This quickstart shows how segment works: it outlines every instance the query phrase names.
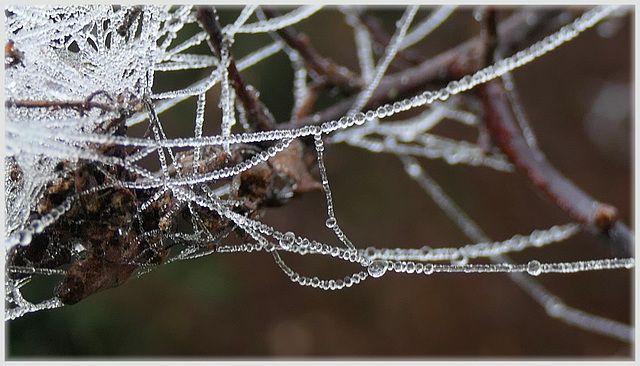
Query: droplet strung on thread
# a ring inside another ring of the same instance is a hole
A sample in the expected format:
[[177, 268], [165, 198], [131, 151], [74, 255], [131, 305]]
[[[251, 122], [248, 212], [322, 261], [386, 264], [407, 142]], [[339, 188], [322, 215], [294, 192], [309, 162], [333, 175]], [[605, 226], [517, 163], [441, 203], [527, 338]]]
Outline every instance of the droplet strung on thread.
[[287, 233], [283, 234], [279, 241], [279, 245], [284, 249], [289, 249], [292, 245], [294, 242], [296, 238], [295, 234], [292, 232], [285, 232]]
[[374, 260], [367, 268], [369, 275], [373, 277], [374, 278], [378, 278], [382, 276], [386, 273], [387, 269], [387, 262], [382, 260]]
[[463, 266], [467, 264], [468, 262], [468, 257], [464, 255], [458, 255], [450, 260], [453, 265]]
[[365, 123], [366, 121], [366, 117], [364, 113], [360, 112], [359, 112], [354, 115], [354, 123], [359, 126]]
[[19, 232], [19, 244], [23, 246], [26, 246], [30, 244], [32, 239], [32, 235], [31, 232], [24, 230], [26, 231]]
[[330, 217], [326, 220], [325, 224], [327, 228], [332, 228], [336, 225], [336, 221], [335, 217]]
[[426, 263], [423, 268], [423, 272], [425, 275], [429, 275], [433, 273], [434, 271], [434, 265], [431, 263]]
[[45, 224], [42, 222], [38, 220], [34, 222], [32, 226], [35, 233], [40, 234], [45, 228]]
[[476, 7], [473, 11], [473, 16], [475, 20], [479, 22], [482, 21], [483, 17], [483, 13], [484, 9], [481, 7]]
[[542, 271], [542, 266], [540, 262], [536, 260], [531, 260], [527, 265], [527, 271], [530, 275], [534, 276], [538, 276]]

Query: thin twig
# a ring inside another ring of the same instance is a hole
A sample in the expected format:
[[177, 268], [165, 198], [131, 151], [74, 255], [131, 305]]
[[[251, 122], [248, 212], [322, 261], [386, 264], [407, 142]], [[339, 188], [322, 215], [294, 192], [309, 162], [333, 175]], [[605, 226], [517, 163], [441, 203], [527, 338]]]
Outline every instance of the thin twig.
[[[229, 64], [227, 68], [229, 78], [238, 98], [243, 105], [247, 113], [249, 123], [255, 131], [261, 131], [272, 130], [274, 127], [274, 121], [264, 105], [252, 91], [237, 68], [233, 56], [229, 49]], [[208, 6], [199, 6], [197, 18], [203, 29], [208, 33], [212, 46], [220, 56], [223, 45], [226, 41], [221, 28], [215, 8]]]

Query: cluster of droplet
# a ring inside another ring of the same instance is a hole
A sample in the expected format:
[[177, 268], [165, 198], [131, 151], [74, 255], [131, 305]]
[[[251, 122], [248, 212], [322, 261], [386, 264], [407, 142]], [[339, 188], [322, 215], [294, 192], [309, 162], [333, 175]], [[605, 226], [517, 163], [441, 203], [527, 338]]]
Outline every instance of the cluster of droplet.
[[462, 258], [471, 259], [485, 257], [489, 257], [497, 255], [520, 251], [526, 248], [533, 247], [540, 247], [555, 242], [560, 242], [570, 237], [579, 231], [579, 225], [572, 223], [568, 224], [555, 226], [547, 230], [535, 230], [528, 236], [516, 235], [508, 240], [489, 243], [483, 243], [471, 244], [458, 248], [433, 248], [426, 246], [419, 249], [405, 249], [401, 248], [389, 249], [379, 249], [371, 247], [358, 250], [363, 255], [372, 259], [399, 260], [438, 261], [445, 260], [458, 261]]
[[508, 263], [498, 264], [439, 264], [408, 261], [374, 260], [367, 268], [370, 276], [374, 278], [382, 277], [388, 271], [393, 271], [398, 273], [421, 274], [430, 275], [434, 273], [520, 273], [525, 272], [532, 276], [537, 276], [544, 273], [570, 273], [608, 269], [632, 268], [635, 265], [634, 258], [614, 258], [612, 259], [606, 259], [583, 261], [564, 263], [555, 263], [543, 264], [536, 260], [532, 260], [525, 264], [512, 264]]
[[[532, 260], [525, 264], [498, 263], [494, 264], [467, 264], [469, 257], [460, 255], [460, 248], [445, 248], [433, 249], [429, 247], [418, 249], [377, 249], [372, 247], [356, 251], [346, 248], [332, 246], [297, 236], [292, 232], [281, 233], [258, 221], [245, 218], [235, 221], [247, 230], [257, 230], [277, 240], [277, 245], [261, 239], [258, 244], [248, 243], [232, 246], [220, 245], [217, 252], [247, 252], [264, 250], [273, 253], [277, 263], [294, 282], [323, 289], [341, 289], [343, 284], [358, 283], [367, 277], [356, 273], [350, 277], [359, 279], [353, 283], [345, 280], [318, 280], [300, 275], [288, 267], [276, 252], [280, 250], [302, 254], [320, 254], [359, 264], [366, 268], [369, 276], [373, 278], [379, 278], [389, 271], [400, 273], [431, 275], [435, 273], [527, 273], [535, 277], [543, 273], [568, 273], [608, 269], [631, 268], [636, 264], [632, 258], [582, 261], [563, 263], [554, 263], [542, 264], [536, 260]], [[569, 235], [575, 233], [576, 229], [573, 223], [543, 231], [536, 230], [527, 238], [517, 238], [519, 242], [536, 241], [543, 237], [563, 240]], [[495, 247], [505, 248], [505, 243], [513, 242], [512, 239], [502, 242], [491, 243]], [[452, 264], [442, 264], [427, 262], [427, 260], [433, 261], [442, 260], [450, 260]], [[495, 256], [497, 251], [485, 251], [482, 256]], [[513, 247], [507, 244], [508, 250], [520, 250], [524, 247]], [[474, 258], [482, 255], [477, 252]], [[415, 260], [403, 260], [409, 258]]]
[[34, 234], [40, 234], [49, 226], [55, 222], [70, 209], [76, 198], [77, 197], [73, 196], [64, 201], [61, 205], [55, 207], [48, 213], [40, 217], [29, 222], [25, 228], [17, 230], [10, 234], [6, 239], [5, 245], [10, 248], [16, 245], [26, 246], [30, 244]]

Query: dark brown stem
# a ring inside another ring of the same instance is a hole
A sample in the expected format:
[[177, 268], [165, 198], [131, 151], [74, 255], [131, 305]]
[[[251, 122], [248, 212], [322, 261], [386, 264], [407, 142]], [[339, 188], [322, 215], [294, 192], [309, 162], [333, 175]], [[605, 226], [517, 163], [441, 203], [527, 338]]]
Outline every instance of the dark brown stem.
[[198, 9], [197, 17], [202, 27], [208, 34], [212, 45], [220, 57], [223, 48], [226, 48], [229, 54], [229, 64], [227, 69], [231, 84], [236, 92], [236, 95], [246, 110], [249, 124], [255, 131], [261, 131], [272, 130], [274, 127], [274, 120], [264, 105], [258, 98], [246, 82], [237, 68], [235, 62], [221, 28], [215, 8], [201, 5]]
[[485, 6], [483, 10], [482, 21], [483, 19], [483, 35], [485, 39], [484, 61], [485, 65], [490, 65], [494, 63], [494, 58], [498, 44], [498, 31], [497, 12], [495, 8], [489, 6]]

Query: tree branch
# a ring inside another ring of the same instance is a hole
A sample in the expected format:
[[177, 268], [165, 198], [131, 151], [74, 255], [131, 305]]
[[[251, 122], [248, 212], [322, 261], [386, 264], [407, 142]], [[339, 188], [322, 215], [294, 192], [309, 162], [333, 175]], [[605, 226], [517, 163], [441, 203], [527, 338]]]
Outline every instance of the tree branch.
[[[616, 208], [608, 204], [599, 202], [585, 193], [551, 165], [542, 153], [531, 148], [518, 125], [517, 120], [502, 79], [495, 79], [479, 86], [476, 90], [485, 110], [484, 123], [494, 142], [517, 168], [540, 192], [566, 212], [572, 218], [584, 226], [584, 229], [610, 245], [613, 252], [619, 255], [630, 256], [634, 253], [634, 242], [633, 233], [621, 222]], [[500, 41], [496, 28], [497, 23], [495, 10], [487, 9], [484, 13], [486, 45], [484, 58], [487, 64], [493, 63], [494, 54]]]
[[[362, 110], [374, 109], [381, 105], [389, 103], [409, 97], [425, 90], [430, 86], [437, 88], [445, 86], [448, 82], [478, 70], [484, 65], [483, 52], [485, 42], [482, 36], [477, 36], [464, 43], [426, 61], [414, 67], [409, 68], [395, 74], [384, 77], [365, 106]], [[559, 28], [563, 24], [555, 20], [562, 11], [549, 9], [538, 10], [528, 9], [513, 15], [502, 24], [498, 28], [502, 46], [511, 53], [531, 43], [531, 39], [538, 39], [546, 32]], [[318, 125], [325, 121], [337, 119], [347, 113], [352, 106], [357, 96], [353, 96], [337, 103], [317, 113], [318, 119], [313, 116], [278, 125], [282, 129], [291, 129], [309, 125]]]
[[274, 127], [274, 121], [264, 105], [258, 98], [255, 93], [253, 93], [237, 68], [231, 51], [228, 46], [224, 44], [226, 41], [219, 23], [217, 13], [214, 7], [206, 6], [199, 6], [197, 12], [197, 18], [203, 29], [207, 32], [212, 45], [220, 57], [223, 47], [227, 48], [229, 55], [229, 64], [227, 68], [229, 78], [238, 98], [247, 112], [248, 121], [255, 131], [261, 131], [272, 130]]

